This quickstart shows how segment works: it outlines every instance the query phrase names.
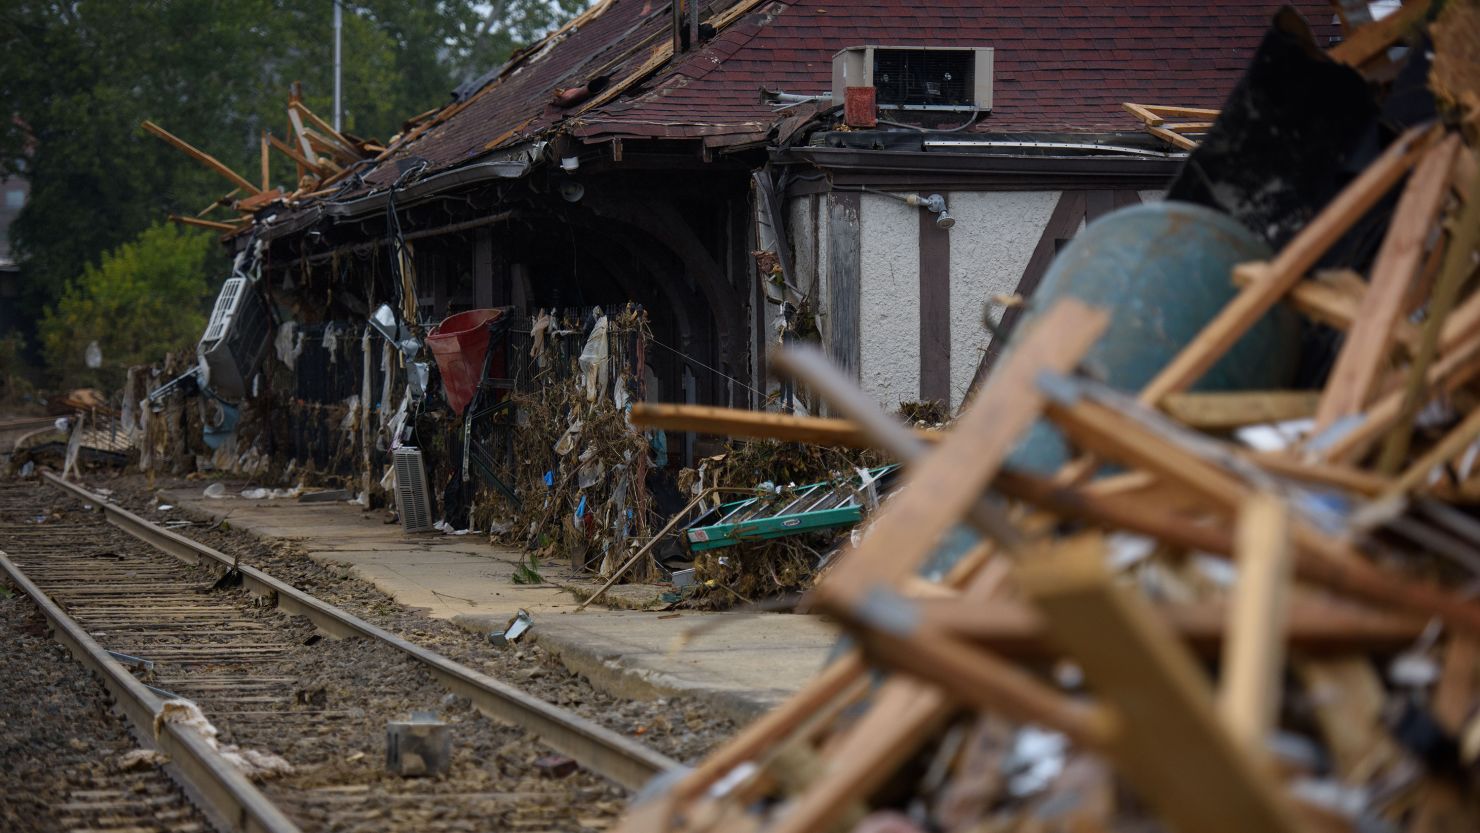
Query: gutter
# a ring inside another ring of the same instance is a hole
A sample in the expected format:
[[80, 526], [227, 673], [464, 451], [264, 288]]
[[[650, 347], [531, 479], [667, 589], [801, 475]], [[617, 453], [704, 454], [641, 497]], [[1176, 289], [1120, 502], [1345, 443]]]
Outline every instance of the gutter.
[[[542, 143], [532, 143], [517, 148], [499, 158], [464, 165], [441, 171], [416, 180], [396, 191], [397, 207], [406, 207], [442, 192], [451, 187], [523, 178], [535, 164], [534, 157]], [[356, 219], [386, 210], [392, 189], [382, 188], [348, 200], [319, 202], [303, 209], [278, 224], [270, 216], [258, 222], [258, 239], [270, 241], [297, 234], [327, 218], [335, 221]]]

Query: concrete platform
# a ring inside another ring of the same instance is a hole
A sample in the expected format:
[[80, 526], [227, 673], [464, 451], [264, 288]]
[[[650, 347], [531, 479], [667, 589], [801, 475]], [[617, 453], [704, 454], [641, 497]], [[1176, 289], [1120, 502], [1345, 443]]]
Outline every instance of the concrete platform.
[[[599, 688], [623, 697], [642, 699], [681, 695], [705, 702], [722, 714], [745, 722], [793, 693], [820, 668], [837, 634], [833, 627], [815, 617], [776, 614], [670, 613], [590, 608], [578, 612], [572, 594], [555, 585], [517, 585], [511, 578], [523, 554], [487, 543], [481, 536], [450, 536], [439, 533], [406, 534], [398, 526], [384, 523], [380, 512], [367, 513], [349, 503], [300, 503], [291, 499], [249, 501], [241, 498], [206, 499], [199, 487], [165, 490], [160, 499], [218, 518], [229, 517], [231, 525], [263, 536], [296, 542], [318, 563], [351, 565], [351, 571], [401, 603], [481, 633], [500, 628], [520, 607], [529, 611], [535, 624], [530, 636]], [[555, 581], [562, 567], [544, 564], [541, 573]], [[702, 633], [689, 632], [702, 623]]]

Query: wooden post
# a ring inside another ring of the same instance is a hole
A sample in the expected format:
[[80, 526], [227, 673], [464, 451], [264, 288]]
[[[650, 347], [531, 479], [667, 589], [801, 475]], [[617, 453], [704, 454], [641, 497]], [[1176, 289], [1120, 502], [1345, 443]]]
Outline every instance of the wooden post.
[[1233, 595], [1224, 647], [1219, 707], [1228, 730], [1249, 754], [1262, 761], [1266, 754], [1265, 743], [1277, 716], [1284, 663], [1284, 644], [1293, 561], [1289, 509], [1284, 500], [1270, 493], [1260, 492], [1245, 501], [1239, 513], [1235, 542], [1239, 572]]
[[1301, 830], [1294, 808], [1270, 772], [1250, 758], [1216, 718], [1211, 686], [1188, 651], [1159, 623], [1142, 598], [1116, 584], [1104, 565], [1103, 544], [1096, 534], [1073, 539], [1021, 561], [1018, 572], [1019, 584], [1042, 611], [1055, 640], [1081, 664], [1091, 688], [1112, 706], [1121, 728], [1110, 735], [1106, 750], [1121, 773], [1173, 830], [1207, 833], [1246, 833], [1253, 830], [1292, 833]]
[[213, 157], [175, 136], [151, 121], [145, 120], [142, 124], [143, 129], [181, 151], [230, 181], [238, 187], [254, 195], [262, 192], [259, 188]]

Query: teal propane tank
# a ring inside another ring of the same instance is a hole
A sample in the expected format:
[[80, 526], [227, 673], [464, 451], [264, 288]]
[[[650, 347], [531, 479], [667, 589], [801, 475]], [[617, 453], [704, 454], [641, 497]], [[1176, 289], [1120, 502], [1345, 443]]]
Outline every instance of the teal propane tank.
[[[1085, 358], [1084, 365], [1095, 376], [1122, 391], [1134, 394], [1142, 388], [1236, 295], [1230, 272], [1237, 263], [1270, 259], [1271, 251], [1264, 241], [1230, 217], [1193, 203], [1164, 201], [1125, 207], [1089, 224], [1052, 262], [1016, 332], [1026, 332], [1059, 297], [1073, 297], [1109, 311], [1111, 318], [1106, 332]], [[1288, 387], [1296, 371], [1300, 339], [1298, 319], [1291, 310], [1279, 305], [1252, 327], [1194, 386], [1194, 390], [1250, 390]], [[1067, 460], [1067, 449], [1055, 429], [1040, 420], [1013, 453], [1008, 465], [1043, 473], [1053, 472]], [[998, 365], [1014, 352], [1010, 343]]]

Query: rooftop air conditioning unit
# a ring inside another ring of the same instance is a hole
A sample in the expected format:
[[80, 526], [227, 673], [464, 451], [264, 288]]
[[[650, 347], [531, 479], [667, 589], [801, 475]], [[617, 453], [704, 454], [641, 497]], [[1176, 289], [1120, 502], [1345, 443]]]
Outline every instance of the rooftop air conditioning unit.
[[204, 358], [210, 373], [209, 385], [212, 390], [230, 399], [240, 399], [246, 396], [251, 378], [263, 359], [269, 346], [272, 329], [271, 315], [261, 295], [246, 278], [233, 277], [226, 280], [214, 306], [207, 328], [198, 345], [198, 352]]
[[963, 112], [988, 111], [992, 109], [993, 48], [983, 47], [895, 47], [873, 45], [847, 48], [835, 54], [833, 61], [833, 104], [844, 104], [847, 87], [874, 87], [876, 106], [882, 110], [958, 111]]
[[433, 529], [431, 501], [421, 451], [417, 448], [404, 446], [393, 450], [393, 466], [395, 474], [395, 493], [398, 511], [403, 529], [408, 532], [419, 532]]

